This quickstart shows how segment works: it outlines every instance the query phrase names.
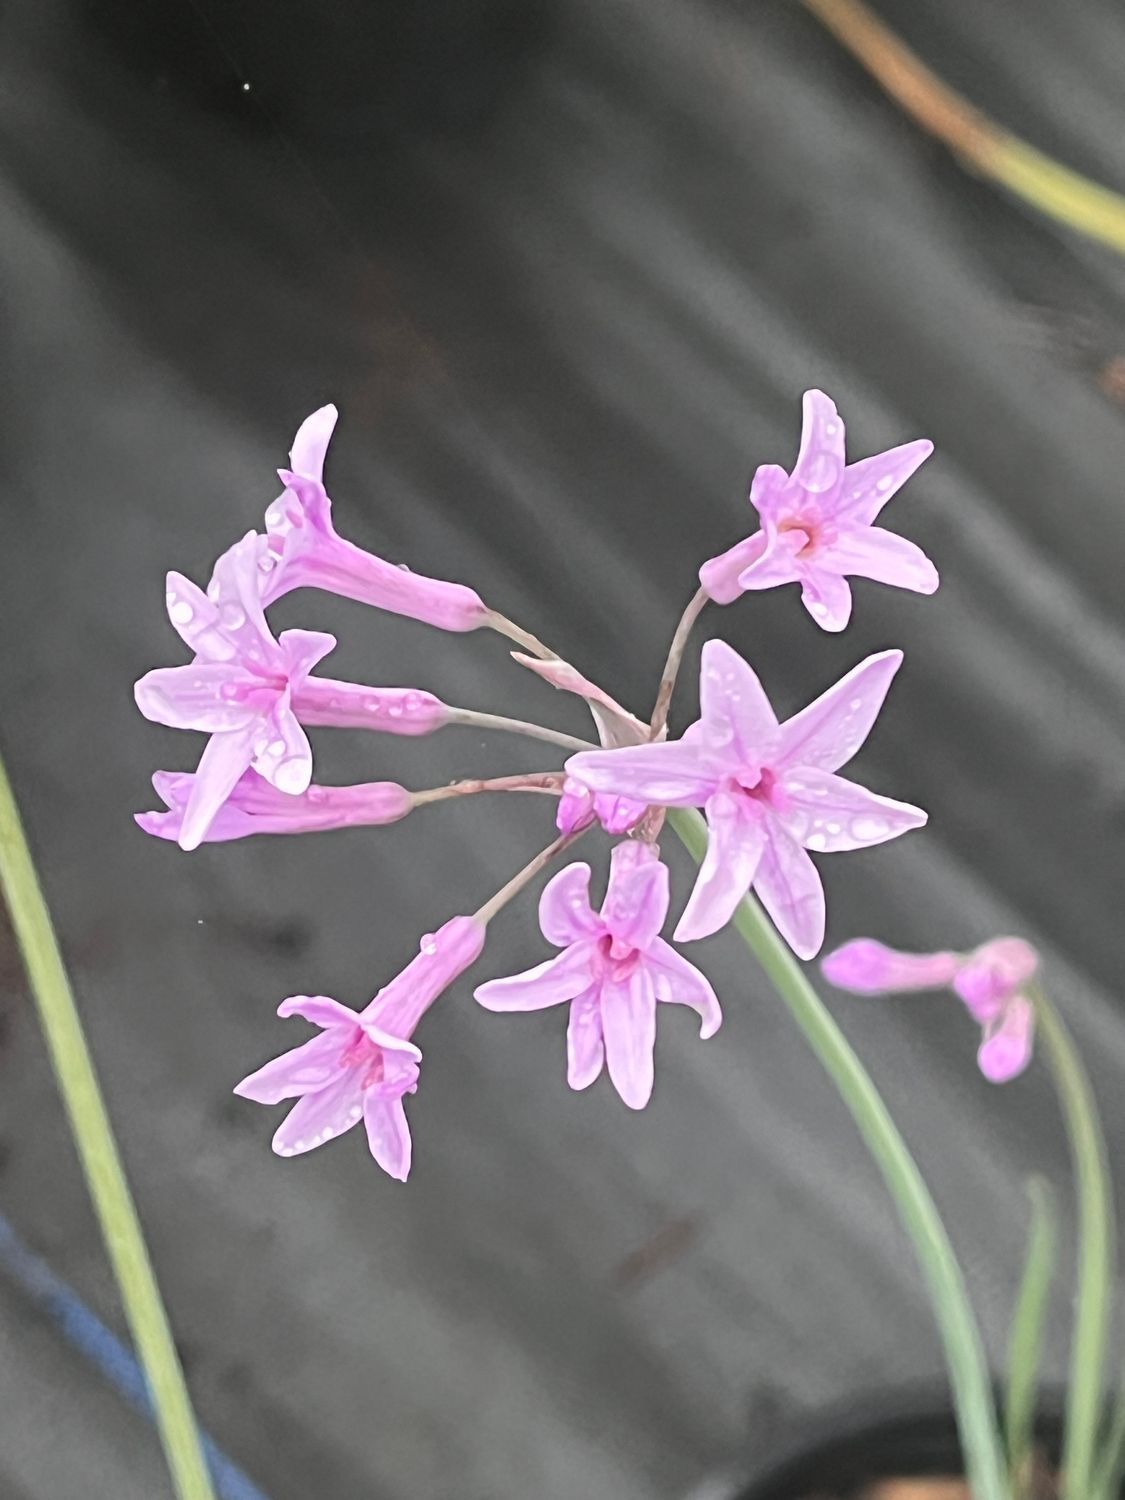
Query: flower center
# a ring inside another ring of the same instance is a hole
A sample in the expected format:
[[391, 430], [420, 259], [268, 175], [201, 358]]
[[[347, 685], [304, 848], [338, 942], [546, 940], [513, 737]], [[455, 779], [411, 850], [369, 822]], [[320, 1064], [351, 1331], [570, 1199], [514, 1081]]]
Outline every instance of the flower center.
[[634, 971], [640, 958], [640, 952], [626, 941], [606, 932], [598, 940], [597, 945], [599, 956], [604, 967], [608, 969], [609, 977], [616, 981], [624, 980]]
[[835, 532], [826, 525], [820, 516], [812, 511], [804, 514], [794, 514], [778, 521], [778, 533], [795, 532], [803, 533], [805, 539], [794, 554], [795, 558], [806, 558], [835, 539]]

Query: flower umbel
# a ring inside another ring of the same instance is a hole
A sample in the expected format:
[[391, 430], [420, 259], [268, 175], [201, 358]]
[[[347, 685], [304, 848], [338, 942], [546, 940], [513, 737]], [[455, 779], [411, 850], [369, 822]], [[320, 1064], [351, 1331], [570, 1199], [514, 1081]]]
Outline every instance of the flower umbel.
[[840, 632], [848, 623], [852, 605], [847, 576], [859, 576], [926, 594], [934, 593], [939, 581], [935, 567], [915, 543], [873, 524], [884, 505], [932, 452], [932, 442], [920, 439], [846, 466], [844, 424], [832, 400], [818, 389], [804, 394], [801, 444], [795, 466], [789, 475], [779, 465], [762, 465], [754, 472], [749, 499], [761, 518], [761, 529], [700, 568], [700, 582], [713, 600], [725, 605], [746, 592], [798, 581], [806, 609], [823, 629]]
[[600, 913], [592, 911], [588, 893], [590, 866], [576, 862], [558, 873], [545, 887], [540, 902], [540, 926], [547, 939], [564, 951], [525, 973], [484, 983], [474, 993], [484, 1007], [497, 1011], [538, 1010], [569, 1001], [568, 1080], [573, 1089], [584, 1089], [597, 1079], [605, 1063], [615, 1088], [626, 1104], [637, 1110], [647, 1105], [654, 1084], [654, 1053], [657, 1001], [684, 1003], [699, 1012], [703, 1038], [711, 1037], [721, 1024], [721, 1010], [713, 989], [704, 975], [659, 936], [669, 904], [668, 872], [652, 845], [626, 840], [612, 850], [610, 879]]
[[714, 639], [704, 644], [700, 685], [701, 717], [679, 741], [576, 754], [567, 763], [567, 772], [598, 793], [614, 793], [668, 806], [702, 806], [711, 829], [708, 853], [674, 936], [679, 940], [702, 938], [724, 926], [749, 888], [754, 888], [787, 942], [801, 958], [813, 958], [823, 942], [825, 919], [824, 889], [808, 851], [835, 852], [879, 844], [925, 823], [927, 815], [917, 807], [877, 795], [835, 774], [861, 747], [874, 723], [903, 654], [892, 650], [868, 658], [797, 715], [780, 725], [753, 670], [725, 643]]
[[410, 1039], [423, 1014], [458, 975], [479, 957], [485, 938], [485, 925], [472, 917], [456, 917], [422, 940], [419, 955], [358, 1014], [328, 997], [294, 996], [282, 1002], [278, 1015], [299, 1015], [322, 1029], [320, 1035], [264, 1065], [237, 1084], [235, 1093], [263, 1104], [298, 1100], [274, 1135], [273, 1150], [284, 1157], [307, 1152], [341, 1134], [363, 1119], [371, 1155], [389, 1175], [405, 1182], [411, 1166], [411, 1138], [402, 1101], [405, 1094], [416, 1091], [422, 1054]]
[[1034, 1030], [1034, 1006], [1024, 990], [1038, 969], [1038, 955], [1030, 943], [1015, 937], [996, 937], [967, 955], [946, 951], [927, 954], [905, 954], [868, 938], [854, 939], [824, 958], [821, 971], [836, 987], [867, 995], [951, 987], [983, 1030], [977, 1061], [983, 1075], [992, 1082], [1006, 1082], [1022, 1073], [1032, 1057]]

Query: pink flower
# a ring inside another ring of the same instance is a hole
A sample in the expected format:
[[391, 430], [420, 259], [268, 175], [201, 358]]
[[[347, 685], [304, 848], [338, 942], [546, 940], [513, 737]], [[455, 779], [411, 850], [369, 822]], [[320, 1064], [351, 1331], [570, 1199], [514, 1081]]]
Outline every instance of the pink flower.
[[893, 650], [870, 657], [797, 715], [780, 725], [754, 672], [727, 644], [713, 639], [703, 646], [700, 694], [702, 718], [676, 742], [579, 753], [566, 762], [567, 772], [597, 792], [625, 795], [667, 806], [703, 806], [709, 823], [710, 843], [693, 892], [674, 934], [677, 940], [701, 938], [724, 926], [749, 888], [754, 888], [787, 942], [801, 958], [813, 958], [824, 940], [825, 902], [819, 875], [806, 850], [834, 852], [878, 844], [925, 823], [927, 815], [918, 808], [880, 796], [834, 774], [864, 744], [903, 655]]
[[235, 1086], [235, 1093], [265, 1105], [298, 1099], [272, 1139], [273, 1150], [284, 1157], [306, 1152], [345, 1132], [363, 1118], [371, 1155], [389, 1175], [405, 1182], [411, 1166], [411, 1138], [401, 1099], [417, 1089], [422, 1052], [409, 1040], [423, 1014], [455, 979], [479, 957], [486, 936], [483, 924], [471, 917], [455, 917], [422, 941], [419, 955], [358, 1014], [327, 997], [293, 996], [280, 1004], [278, 1015], [299, 1015], [323, 1029], [320, 1035], [264, 1065]]
[[338, 536], [331, 520], [331, 503], [322, 481], [325, 454], [337, 420], [337, 407], [329, 404], [309, 416], [298, 430], [290, 456], [292, 469], [278, 471], [285, 488], [265, 513], [266, 537], [259, 537], [258, 567], [262, 600], [266, 605], [297, 587], [316, 587], [451, 631], [470, 631], [487, 623], [487, 608], [474, 590], [460, 584], [423, 577], [363, 550]]
[[762, 520], [762, 529], [702, 566], [699, 576], [704, 589], [716, 603], [730, 603], [746, 590], [764, 589], [792, 582], [800, 582], [803, 603], [818, 624], [829, 631], [841, 631], [848, 623], [852, 605], [847, 575], [859, 576], [930, 595], [938, 586], [938, 575], [932, 563], [913, 542], [873, 524], [885, 504], [933, 451], [929, 440], [918, 440], [845, 466], [845, 427], [833, 402], [820, 390], [810, 390], [803, 396], [803, 420], [800, 450], [791, 475], [776, 465], [760, 465], [753, 478], [749, 498]]
[[[347, 827], [383, 825], [402, 819], [413, 807], [413, 798], [408, 790], [395, 782], [377, 782], [338, 787], [312, 785], [303, 793], [294, 795], [281, 792], [252, 770], [246, 770], [208, 826], [202, 838], [209, 842], [232, 840], [259, 834], [290, 834]], [[184, 817], [196, 784], [195, 774], [159, 771], [153, 777], [153, 785], [168, 811], [137, 813], [134, 818], [143, 830], [163, 839], [179, 841]]]
[[821, 961], [822, 972], [835, 986], [858, 993], [871, 994], [952, 987], [983, 1030], [978, 1054], [978, 1064], [983, 1075], [992, 1082], [1005, 1082], [1021, 1073], [1029, 1063], [1033, 1050], [1034, 1006], [1023, 990], [1038, 969], [1038, 954], [1025, 940], [1012, 937], [996, 937], [967, 955], [945, 951], [929, 954], [908, 954], [893, 950], [872, 939], [857, 939], [843, 945]]
[[288, 630], [275, 640], [266, 623], [257, 587], [256, 540], [252, 534], [226, 552], [217, 565], [214, 597], [209, 597], [182, 575], [169, 573], [167, 599], [170, 622], [196, 655], [191, 665], [150, 671], [135, 686], [136, 703], [147, 718], [172, 727], [210, 732], [183, 815], [179, 841], [183, 849], [196, 848], [235, 785], [250, 766], [282, 794], [298, 795], [308, 789], [312, 771], [311, 747], [293, 709], [293, 698], [313, 666], [335, 647], [335, 637], [319, 632]]
[[[545, 660], [514, 651], [514, 659], [560, 690], [567, 691], [583, 698], [591, 711], [602, 747], [609, 748], [646, 742], [649, 728], [631, 714], [602, 689], [579, 673], [571, 664], [560, 659]], [[647, 804], [625, 797], [596, 794], [575, 779], [569, 777], [565, 780], [557, 811], [556, 823], [560, 833], [571, 834], [598, 821], [607, 832], [620, 836], [636, 826], [647, 810]]]
[[615, 1088], [626, 1104], [638, 1110], [648, 1102], [653, 1088], [656, 1001], [683, 1003], [695, 1009], [702, 1019], [701, 1036], [711, 1037], [722, 1021], [718, 1000], [705, 976], [659, 937], [669, 903], [668, 872], [651, 845], [628, 841], [613, 848], [609, 884], [600, 914], [594, 914], [589, 901], [590, 866], [576, 862], [558, 873], [542, 891], [539, 922], [546, 938], [565, 951], [525, 973], [488, 982], [475, 989], [477, 1001], [494, 1012], [536, 1010], [569, 1001], [568, 1080], [573, 1089], [585, 1089], [600, 1075], [604, 1060]]

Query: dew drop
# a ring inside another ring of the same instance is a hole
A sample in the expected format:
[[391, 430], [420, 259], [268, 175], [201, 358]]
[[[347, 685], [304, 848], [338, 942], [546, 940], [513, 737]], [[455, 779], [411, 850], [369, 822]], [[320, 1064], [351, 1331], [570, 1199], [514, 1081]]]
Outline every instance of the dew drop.
[[391, 717], [401, 717], [403, 712], [402, 705], [396, 702], [391, 704], [388, 711]]
[[174, 624], [183, 625], [189, 624], [194, 616], [193, 608], [186, 600], [177, 598], [175, 595], [169, 594], [168, 601], [170, 618]]
[[849, 709], [853, 712], [858, 712], [864, 705], [864, 699], [857, 697], [850, 700]]
[[888, 831], [889, 826], [884, 818], [873, 816], [861, 816], [853, 820], [850, 825], [850, 832], [853, 837], [860, 840], [876, 840], [884, 836]]
[[238, 629], [246, 622], [246, 615], [239, 605], [233, 603], [229, 603], [220, 607], [220, 616], [224, 624], [233, 631]]
[[882, 475], [876, 482], [876, 488], [880, 491], [885, 492], [893, 487], [894, 481], [893, 476], [887, 475]]
[[809, 849], [816, 851], [822, 851], [826, 849], [827, 843], [827, 839], [825, 834], [821, 832], [815, 832], [806, 839], [806, 844]]
[[278, 790], [290, 795], [298, 795], [305, 789], [307, 768], [299, 758], [295, 757], [278, 765], [273, 774], [273, 781]]
[[438, 946], [434, 934], [429, 933], [422, 936], [420, 947], [420, 952], [428, 956], [432, 956], [436, 954], [438, 950]]
[[382, 707], [382, 702], [376, 697], [371, 697], [364, 701], [364, 707], [366, 711], [375, 714], [381, 713]]
[[814, 600], [809, 605], [810, 610], [816, 617], [825, 617], [828, 613], [828, 608], [822, 601]]

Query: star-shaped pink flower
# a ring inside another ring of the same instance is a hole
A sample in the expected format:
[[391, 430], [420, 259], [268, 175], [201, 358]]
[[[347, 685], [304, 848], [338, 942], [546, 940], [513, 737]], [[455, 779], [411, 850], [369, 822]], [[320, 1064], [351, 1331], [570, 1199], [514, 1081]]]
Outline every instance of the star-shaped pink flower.
[[826, 630], [840, 631], [848, 624], [852, 603], [847, 576], [857, 576], [926, 594], [934, 593], [939, 581], [935, 566], [915, 543], [873, 524], [883, 507], [932, 452], [933, 444], [920, 439], [846, 466], [844, 424], [832, 400], [820, 390], [810, 390], [803, 396], [803, 424], [799, 454], [791, 475], [775, 464], [759, 466], [751, 483], [750, 500], [761, 518], [761, 529], [700, 568], [700, 581], [712, 600], [725, 605], [746, 591], [799, 582], [803, 602], [815, 621]]
[[280, 1016], [298, 1015], [323, 1029], [320, 1035], [264, 1065], [237, 1084], [235, 1093], [268, 1106], [290, 1099], [298, 1100], [273, 1137], [273, 1150], [284, 1157], [304, 1153], [341, 1134], [363, 1119], [371, 1155], [389, 1175], [405, 1182], [411, 1166], [411, 1138], [402, 1101], [405, 1094], [416, 1091], [422, 1053], [409, 1039], [424, 1013], [457, 976], [479, 957], [485, 938], [485, 926], [473, 917], [455, 917], [423, 939], [418, 956], [359, 1013], [323, 996], [296, 996], [283, 1001], [278, 1010]]
[[868, 938], [852, 940], [822, 960], [822, 972], [837, 987], [866, 995], [951, 987], [981, 1027], [982, 1036], [977, 1063], [984, 1077], [1000, 1084], [1024, 1072], [1032, 1056], [1034, 1033], [1034, 1006], [1024, 990], [1038, 969], [1038, 954], [1028, 942], [1015, 937], [997, 937], [967, 955], [946, 951], [924, 954], [903, 953]]
[[528, 1011], [569, 1002], [568, 1081], [573, 1089], [585, 1089], [600, 1075], [604, 1062], [618, 1094], [634, 1110], [644, 1107], [652, 1094], [657, 1001], [678, 1002], [694, 1008], [702, 1018], [701, 1036], [711, 1037], [722, 1021], [718, 1000], [706, 977], [659, 936], [669, 905], [668, 871], [651, 845], [628, 841], [613, 848], [608, 889], [599, 914], [592, 911], [588, 891], [591, 869], [584, 863], [574, 863], [557, 874], [544, 889], [540, 903], [540, 924], [545, 937], [564, 952], [528, 971], [482, 984], [475, 991], [478, 1002], [493, 1011]]
[[167, 612], [174, 627], [196, 656], [190, 665], [150, 671], [135, 686], [135, 700], [145, 717], [171, 727], [195, 729], [210, 733], [184, 813], [178, 842], [184, 850], [197, 847], [237, 782], [250, 766], [281, 793], [301, 794], [309, 787], [312, 771], [312, 749], [292, 707], [292, 698], [312, 669], [337, 643], [331, 634], [293, 629], [274, 639], [265, 620], [257, 582], [257, 539], [251, 534], [227, 552], [217, 565], [212, 598], [179, 573], [168, 574]]
[[266, 535], [258, 538], [259, 583], [263, 602], [267, 605], [298, 586], [319, 588], [454, 632], [472, 631], [486, 623], [489, 612], [477, 593], [467, 586], [417, 574], [366, 551], [338, 536], [332, 521], [330, 500], [323, 483], [324, 458], [338, 417], [336, 406], [328, 404], [308, 417], [298, 430], [290, 455], [291, 468], [278, 471], [285, 489], [265, 513]]
[[754, 888], [790, 947], [802, 958], [813, 958], [823, 943], [826, 904], [820, 878], [807, 851], [834, 852], [879, 844], [925, 823], [927, 815], [916, 807], [877, 795], [835, 774], [860, 748], [872, 728], [903, 653], [891, 650], [868, 658], [800, 713], [780, 725], [753, 670], [725, 643], [711, 639], [703, 647], [700, 689], [701, 717], [678, 742], [579, 753], [566, 762], [566, 772], [599, 793], [611, 792], [666, 806], [703, 806], [709, 823], [710, 843], [691, 897], [674, 933], [677, 940], [702, 938], [724, 926], [749, 888]]

